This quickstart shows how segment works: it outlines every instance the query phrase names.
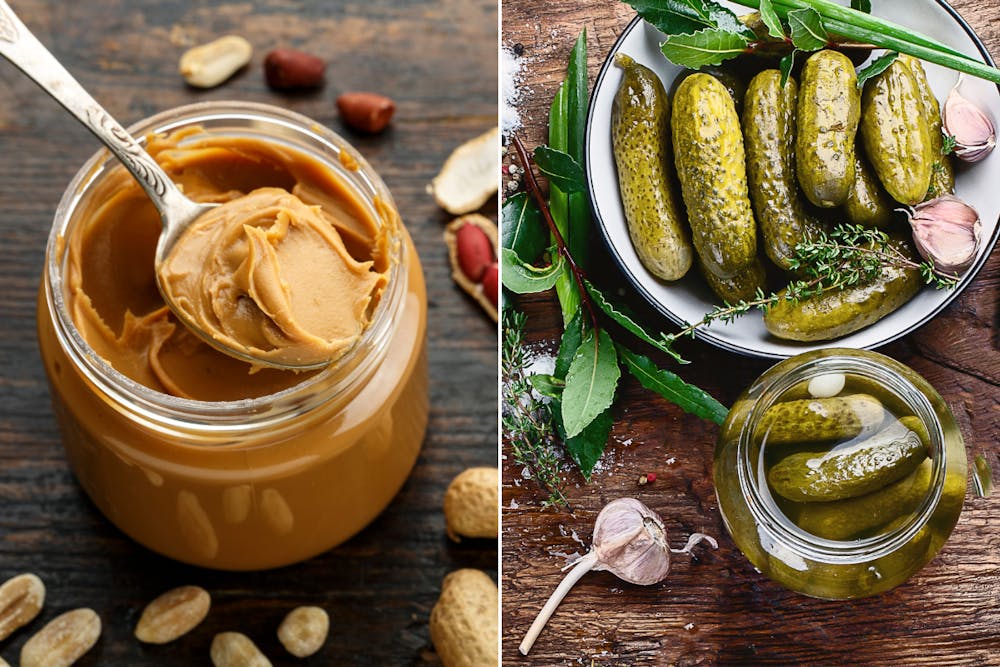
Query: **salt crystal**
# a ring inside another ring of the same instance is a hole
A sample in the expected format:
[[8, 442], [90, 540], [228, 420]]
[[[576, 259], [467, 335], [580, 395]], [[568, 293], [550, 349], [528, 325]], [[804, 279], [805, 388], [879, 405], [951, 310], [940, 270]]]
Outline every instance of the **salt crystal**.
[[517, 106], [521, 98], [520, 84], [523, 80], [522, 66], [523, 60], [515, 54], [511, 48], [503, 47], [501, 51], [502, 89], [503, 105], [501, 119], [501, 128], [503, 139], [508, 140], [513, 133], [520, 129], [522, 122]]
[[695, 625], [693, 623], [689, 623], [684, 626], [684, 628], [685, 630], [690, 631], [694, 629]]

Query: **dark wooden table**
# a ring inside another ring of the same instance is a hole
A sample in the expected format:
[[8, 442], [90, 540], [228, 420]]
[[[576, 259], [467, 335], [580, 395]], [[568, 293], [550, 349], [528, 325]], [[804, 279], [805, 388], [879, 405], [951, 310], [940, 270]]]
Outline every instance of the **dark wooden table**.
[[[208, 665], [208, 647], [215, 632], [233, 629], [249, 634], [276, 664], [405, 665], [436, 663], [426, 623], [445, 574], [459, 567], [480, 567], [496, 578], [497, 550], [493, 541], [471, 541], [455, 546], [445, 537], [441, 503], [447, 483], [465, 467], [496, 463], [496, 326], [452, 282], [441, 231], [449, 218], [424, 190], [452, 148], [496, 124], [497, 5], [493, 0], [442, 3], [430, 0], [200, 2], [12, 0], [15, 11], [94, 96], [125, 124], [181, 104], [210, 99], [252, 100], [290, 107], [342, 133], [370, 160], [389, 186], [419, 250], [428, 283], [431, 408], [429, 431], [414, 473], [388, 510], [365, 531], [341, 547], [299, 565], [258, 573], [223, 573], [184, 566], [147, 551], [120, 533], [97, 511], [73, 479], [63, 455], [35, 342], [35, 298], [46, 240], [56, 204], [73, 173], [99, 146], [89, 133], [6, 61], [0, 66], [0, 580], [27, 570], [41, 576], [49, 591], [43, 616], [0, 645], [0, 655], [15, 665], [22, 643], [47, 620], [75, 606], [91, 606], [103, 617], [104, 635], [80, 665]], [[130, 634], [144, 604], [164, 590], [188, 582], [202, 585], [214, 595], [212, 613], [194, 632], [169, 646], [144, 648]], [[177, 60], [186, 47], [232, 32], [246, 36], [256, 48], [250, 67], [216, 90], [200, 91], [187, 87], [177, 72]], [[328, 60], [327, 83], [322, 91], [292, 96], [274, 93], [265, 86], [260, 65], [265, 52], [280, 45], [302, 48]], [[291, 658], [279, 644], [274, 631], [288, 609], [301, 604], [318, 604], [331, 614], [331, 635], [323, 651], [305, 662]], [[393, 127], [377, 138], [354, 135], [341, 126], [333, 100], [342, 91], [359, 89], [381, 91], [397, 100]], [[494, 219], [495, 198], [483, 210]]]
[[[995, 526], [1000, 494], [982, 500], [969, 490], [959, 524], [940, 554], [907, 583], [879, 597], [847, 602], [819, 601], [787, 591], [756, 572], [724, 531], [711, 478], [712, 455], [718, 428], [691, 416], [623, 377], [614, 417], [616, 422], [603, 462], [589, 485], [576, 473], [566, 475], [566, 491], [575, 513], [541, 508], [542, 493], [520, 478], [521, 468], [506, 460], [503, 478], [503, 649], [505, 665], [936, 665], [1000, 665], [1000, 534]], [[995, 470], [1000, 470], [1000, 253], [995, 252], [973, 284], [945, 312], [913, 334], [879, 350], [912, 366], [939, 390], [957, 416], [970, 456], [984, 452]], [[594, 518], [605, 503], [620, 496], [635, 496], [663, 515], [675, 549], [692, 530], [719, 537], [720, 550], [697, 549], [697, 560], [677, 557], [671, 575], [661, 584], [643, 588], [627, 584], [607, 573], [589, 573], [566, 598], [526, 659], [516, 649], [534, 616], [559, 581], [566, 554], [586, 552], [573, 533], [589, 545]], [[529, 147], [544, 142], [547, 111], [572, 45], [582, 28], [588, 28], [590, 82], [633, 12], [619, 2], [578, 3], [573, 0], [505, 0], [502, 44], [524, 46], [524, 99], [519, 108], [525, 127], [520, 134]], [[687, 342], [682, 351], [694, 363], [677, 371], [727, 404], [770, 363], [724, 353], [699, 342]], [[535, 351], [554, 353], [560, 322], [557, 302], [549, 294], [515, 300], [528, 315], [530, 343]], [[999, 2], [953, 2], [995, 56], [1000, 53]], [[622, 281], [611, 268], [594, 276], [611, 290]], [[655, 484], [639, 487], [636, 478], [647, 471], [659, 474]], [[640, 303], [631, 303], [654, 325], [665, 325]], [[614, 266], [598, 257], [591, 266]]]

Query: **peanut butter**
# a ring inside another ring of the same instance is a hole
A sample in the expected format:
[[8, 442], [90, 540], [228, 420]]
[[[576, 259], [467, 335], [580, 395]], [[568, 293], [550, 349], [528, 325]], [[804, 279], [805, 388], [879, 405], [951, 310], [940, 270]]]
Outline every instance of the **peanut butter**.
[[[252, 138], [201, 138], [190, 140], [191, 130], [149, 139], [149, 151], [192, 200], [223, 203], [194, 222], [159, 268], [163, 287], [186, 320], [224, 344], [260, 360], [301, 365], [334, 360], [350, 349], [367, 327], [388, 281], [391, 262], [385, 226], [394, 226], [395, 217], [380, 218], [347, 190], [334, 174], [303, 154]], [[69, 304], [75, 323], [94, 350], [120, 372], [151, 388], [181, 397], [212, 401], [261, 396], [301, 382], [302, 374], [255, 367], [217, 352], [180, 323], [165, 304], [156, 287], [153, 258], [160, 222], [157, 212], [137, 184], [122, 169], [114, 169], [101, 184], [108, 196], [69, 240], [67, 280]]]
[[[353, 150], [323, 126], [282, 109], [247, 103], [219, 102], [181, 107], [144, 122], [141, 132], [174, 127], [171, 135], [151, 136], [146, 146], [192, 199], [252, 206], [244, 223], [272, 237], [264, 250], [279, 255], [280, 281], [290, 286], [286, 316], [319, 340], [343, 344], [341, 362], [307, 373], [255, 367], [215, 350], [183, 326], [165, 305], [156, 284], [153, 261], [161, 226], [151, 202], [112, 157], [99, 153], [79, 171], [58, 207], [39, 296], [38, 341], [66, 454], [80, 485], [108, 519], [137, 541], [168, 557], [205, 567], [246, 570], [281, 566], [310, 557], [348, 539], [372, 521], [398, 493], [417, 459], [428, 419], [425, 288], [420, 260], [379, 176], [359, 159], [355, 170], [346, 169], [338, 153]], [[231, 261], [211, 279], [247, 287], [253, 282], [238, 273], [251, 251], [243, 226], [232, 224], [231, 257], [219, 245], [206, 252]], [[300, 293], [339, 314], [320, 313], [296, 301]], [[321, 271], [302, 266], [313, 259], [329, 261]], [[305, 244], [302, 255], [286, 243]], [[212, 274], [208, 260], [197, 271]], [[258, 206], [260, 196], [275, 206]]]
[[307, 206], [298, 197], [280, 188], [259, 188], [205, 213], [186, 231], [157, 270], [168, 300], [180, 310], [185, 320], [224, 345], [259, 360], [296, 365], [321, 364], [338, 358], [355, 343], [366, 327], [386, 281], [386, 275], [372, 270], [373, 261], [359, 262], [348, 253], [337, 230], [336, 221], [319, 206]]

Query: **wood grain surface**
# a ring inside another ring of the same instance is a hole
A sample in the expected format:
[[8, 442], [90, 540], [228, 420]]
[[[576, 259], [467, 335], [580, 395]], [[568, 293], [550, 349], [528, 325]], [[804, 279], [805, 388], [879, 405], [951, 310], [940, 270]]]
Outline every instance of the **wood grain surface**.
[[[542, 508], [543, 496], [508, 457], [504, 464], [502, 518], [503, 661], [505, 665], [901, 665], [1000, 666], [1000, 537], [996, 522], [1000, 495], [979, 499], [969, 488], [960, 522], [938, 556], [904, 585], [878, 597], [846, 602], [819, 601], [787, 591], [755, 571], [729, 538], [721, 521], [711, 475], [716, 426], [687, 415], [627, 378], [622, 378], [611, 440], [591, 484], [572, 471], [566, 474], [566, 492], [574, 512]], [[913, 367], [937, 388], [954, 411], [971, 457], [983, 452], [995, 470], [1000, 470], [1000, 254], [996, 251], [970, 287], [945, 312], [913, 334], [879, 350]], [[502, 42], [507, 49], [521, 43], [524, 52], [520, 135], [530, 148], [545, 141], [548, 104], [565, 73], [567, 55], [581, 29], [588, 29], [590, 82], [633, 13], [624, 3], [563, 0], [504, 0]], [[570, 592], [526, 658], [516, 648], [535, 615], [561, 578], [567, 555], [587, 551], [595, 516], [606, 502], [625, 495], [638, 498], [663, 515], [675, 549], [695, 530], [719, 537], [719, 551], [696, 548], [696, 558], [676, 557], [672, 572], [663, 583], [645, 588], [628, 584], [607, 573], [589, 573]], [[681, 350], [692, 363], [677, 371], [728, 405], [769, 363], [722, 352], [702, 343], [685, 341]], [[549, 293], [514, 300], [529, 318], [528, 336], [533, 352], [554, 355], [561, 323], [556, 298]], [[1000, 54], [1000, 2], [964, 0], [953, 3], [995, 56]], [[597, 255], [592, 276], [608, 292], [617, 293], [654, 326], [663, 326], [648, 306], [631, 298], [609, 257]], [[655, 484], [638, 486], [639, 474], [657, 472]]]
[[[388, 510], [361, 534], [341, 547], [301, 564], [261, 573], [223, 573], [180, 565], [143, 549], [115, 529], [94, 507], [73, 479], [63, 455], [35, 340], [35, 296], [54, 208], [73, 173], [99, 146], [89, 133], [6, 61], [0, 65], [0, 580], [27, 570], [40, 575], [49, 589], [43, 616], [0, 645], [0, 655], [13, 665], [26, 638], [58, 613], [79, 606], [92, 606], [104, 620], [103, 638], [79, 665], [208, 665], [208, 647], [215, 632], [238, 629], [252, 637], [276, 665], [412, 665], [436, 663], [426, 623], [444, 576], [456, 567], [480, 567], [496, 578], [497, 549], [494, 541], [468, 541], [456, 546], [445, 537], [441, 505], [445, 486], [463, 468], [496, 462], [496, 326], [452, 282], [441, 232], [449, 218], [424, 190], [454, 146], [496, 124], [497, 58], [497, 4], [492, 0], [393, 0], [212, 2], [89, 0], [78, 2], [11, 0], [15, 11], [93, 95], [125, 125], [180, 104], [214, 98], [268, 102], [296, 110], [345, 135], [380, 172], [393, 194], [422, 259], [428, 285], [431, 412], [428, 435], [414, 473]], [[168, 588], [187, 583], [202, 585], [214, 595], [211, 615], [194, 632], [169, 646], [147, 647], [132, 638], [132, 629], [144, 604]], [[187, 47], [230, 32], [244, 35], [256, 48], [251, 66], [221, 87], [204, 92], [187, 87], [177, 72], [177, 59]], [[286, 45], [318, 54], [329, 62], [325, 88], [298, 96], [274, 93], [264, 85], [261, 62], [267, 50]], [[285, 613], [299, 604], [319, 604], [331, 614], [331, 635], [323, 651], [305, 662], [289, 657], [274, 634]], [[389, 94], [398, 103], [394, 123], [383, 136], [352, 135], [339, 121], [333, 99], [341, 92], [361, 89]], [[494, 219], [495, 198], [483, 210]]]

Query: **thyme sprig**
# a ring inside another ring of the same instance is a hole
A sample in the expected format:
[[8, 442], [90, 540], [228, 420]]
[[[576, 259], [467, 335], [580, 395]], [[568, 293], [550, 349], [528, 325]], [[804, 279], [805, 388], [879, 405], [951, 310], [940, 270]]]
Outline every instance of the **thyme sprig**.
[[752, 310], [765, 311], [781, 301], [799, 301], [828, 291], [842, 289], [875, 279], [884, 268], [891, 267], [919, 271], [925, 283], [940, 289], [952, 288], [957, 284], [959, 277], [941, 270], [928, 261], [918, 262], [907, 256], [895, 242], [883, 231], [857, 225], [843, 224], [835, 227], [828, 233], [821, 233], [813, 239], [797, 244], [789, 269], [805, 277], [790, 282], [783, 292], [767, 294], [759, 288], [753, 299], [715, 306], [701, 319], [666, 337], [671, 342], [718, 321], [729, 323]]
[[560, 472], [560, 458], [556, 453], [560, 442], [553, 428], [553, 421], [548, 404], [538, 400], [528, 378], [524, 340], [525, 315], [509, 306], [503, 310], [503, 330], [501, 369], [502, 375], [502, 416], [503, 436], [508, 442], [516, 463], [527, 469], [532, 479], [549, 495], [542, 505], [570, 507], [562, 491], [563, 482]]

